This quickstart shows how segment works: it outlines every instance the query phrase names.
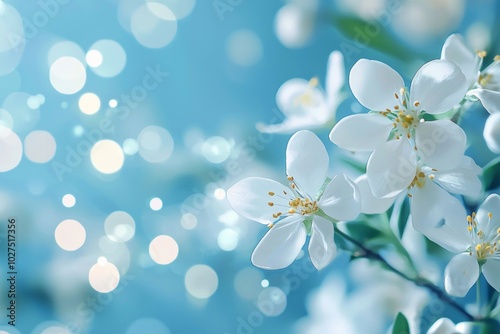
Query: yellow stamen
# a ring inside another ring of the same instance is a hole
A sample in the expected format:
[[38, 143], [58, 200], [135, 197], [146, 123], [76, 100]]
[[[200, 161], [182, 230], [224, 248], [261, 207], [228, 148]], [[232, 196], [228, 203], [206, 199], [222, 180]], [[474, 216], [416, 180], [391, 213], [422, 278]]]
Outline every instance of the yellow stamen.
[[270, 192], [267, 193], [271, 196], [274, 196], [275, 194], [275, 193], [270, 191]]
[[266, 226], [270, 229], [275, 225], [272, 223], [270, 223]]
[[485, 58], [487, 54], [487, 52], [485, 51], [478, 51], [476, 52], [479, 57], [481, 58]]
[[274, 206], [274, 203], [273, 202], [268, 202], [268, 206], [272, 206], [270, 207]]
[[419, 101], [415, 101], [414, 104], [415, 107], [417, 107], [421, 104], [420, 103]]
[[493, 217], [492, 212], [489, 212], [488, 215], [489, 218], [491, 219]]
[[494, 58], [494, 61], [500, 61], [500, 55], [496, 55]]
[[396, 99], [399, 99], [399, 96], [395, 93], [394, 95]]

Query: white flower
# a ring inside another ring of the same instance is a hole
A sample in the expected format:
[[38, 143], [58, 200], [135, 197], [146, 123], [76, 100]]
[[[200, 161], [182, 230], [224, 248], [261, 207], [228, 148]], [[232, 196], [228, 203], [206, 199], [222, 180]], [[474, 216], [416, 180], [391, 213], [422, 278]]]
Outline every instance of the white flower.
[[315, 23], [318, 10], [318, 0], [296, 0], [290, 2], [278, 10], [275, 17], [274, 24], [274, 30], [277, 38], [283, 45], [289, 48], [299, 48], [304, 46], [309, 42], [314, 31]]
[[461, 253], [452, 258], [445, 270], [445, 289], [451, 296], [464, 297], [477, 280], [481, 271], [490, 285], [500, 292], [500, 251], [498, 242], [500, 238], [500, 196], [494, 193], [486, 198], [479, 208], [477, 214], [473, 213], [468, 216], [457, 217], [440, 227], [435, 229], [431, 239], [448, 250]]
[[500, 116], [495, 116], [500, 114], [500, 58], [497, 56], [492, 64], [481, 72], [480, 70], [485, 52], [472, 52], [467, 46], [462, 36], [457, 34], [453, 34], [448, 37], [443, 46], [442, 51], [441, 58], [452, 61], [460, 67], [467, 79], [470, 89], [467, 95], [472, 96], [480, 100], [484, 108], [491, 114], [486, 123], [483, 134], [486, 142], [491, 151], [495, 153], [500, 153], [500, 138], [498, 125]]
[[269, 133], [292, 133], [299, 130], [308, 129], [312, 129], [329, 126], [334, 122], [336, 112], [337, 108], [344, 98], [344, 96], [341, 91], [345, 81], [345, 75], [343, 55], [338, 51], [333, 51], [330, 55], [328, 60], [325, 92], [318, 84], [318, 79], [314, 78], [309, 81], [297, 78], [286, 81], [278, 90], [276, 97], [276, 102], [279, 109], [285, 116], [283, 123], [269, 125], [257, 124], [257, 129], [262, 132]]
[[467, 90], [467, 81], [459, 67], [450, 61], [442, 60], [434, 60], [422, 66], [413, 78], [409, 92], [405, 89], [402, 77], [388, 65], [377, 61], [361, 59], [353, 67], [350, 73], [349, 82], [353, 94], [362, 105], [376, 113], [354, 115], [348, 116], [339, 121], [330, 133], [330, 140], [342, 148], [354, 151], [373, 151], [368, 161], [367, 168], [368, 181], [375, 197], [393, 197], [409, 186], [413, 179], [418, 160], [437, 169], [452, 168], [460, 163], [465, 149], [466, 135], [460, 127], [449, 120], [424, 121], [423, 114], [439, 114], [449, 110], [462, 101]]
[[352, 220], [358, 216], [360, 209], [357, 189], [353, 182], [343, 175], [337, 175], [327, 184], [322, 195], [321, 190], [327, 177], [329, 159], [326, 149], [318, 137], [311, 132], [304, 130], [293, 135], [289, 141], [286, 152], [286, 171], [291, 185], [291, 189], [271, 179], [254, 177], [243, 179], [227, 191], [227, 198], [234, 210], [244, 217], [268, 225], [270, 229], [257, 246], [252, 255], [252, 264], [265, 269], [278, 269], [286, 267], [293, 262], [304, 245], [308, 232], [304, 220], [310, 224], [310, 240], [308, 250], [313, 265], [318, 269], [322, 269], [335, 258], [334, 229], [332, 222], [318, 215], [321, 211], [332, 218], [341, 221]]
[[427, 334], [459, 334], [463, 333], [461, 331], [459, 332], [457, 328], [453, 322], [450, 319], [446, 318], [440, 318], [431, 326], [427, 332]]

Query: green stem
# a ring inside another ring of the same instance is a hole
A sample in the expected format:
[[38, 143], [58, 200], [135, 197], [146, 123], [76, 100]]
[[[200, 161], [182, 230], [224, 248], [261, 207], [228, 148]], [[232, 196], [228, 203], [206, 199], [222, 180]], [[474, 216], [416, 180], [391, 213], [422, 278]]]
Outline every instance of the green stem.
[[412, 282], [416, 285], [427, 289], [433, 292], [439, 299], [453, 307], [465, 316], [469, 320], [474, 320], [474, 317], [469, 313], [459, 304], [451, 298], [442, 290], [431, 282], [424, 278], [418, 277], [412, 278], [391, 265], [378, 253], [364, 246], [362, 243], [343, 232], [334, 224], [335, 233], [336, 233], [358, 247], [363, 252], [360, 256], [378, 261], [388, 270], [407, 280]]
[[478, 314], [481, 314], [481, 292], [480, 281], [481, 277], [479, 277], [476, 282], [476, 298], [477, 308]]

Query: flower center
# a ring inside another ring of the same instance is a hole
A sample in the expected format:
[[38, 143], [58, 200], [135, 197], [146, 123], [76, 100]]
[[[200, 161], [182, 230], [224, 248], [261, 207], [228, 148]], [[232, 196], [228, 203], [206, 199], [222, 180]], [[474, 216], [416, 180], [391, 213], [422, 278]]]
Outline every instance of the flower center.
[[408, 93], [405, 89], [401, 87], [399, 96], [396, 92], [394, 95], [396, 102], [392, 108], [388, 108], [384, 111], [378, 113], [383, 116], [384, 116], [393, 121], [393, 127], [392, 134], [396, 140], [398, 140], [403, 137], [412, 138], [414, 135], [416, 125], [420, 120], [419, 116], [420, 112], [419, 108], [420, 104], [418, 101], [414, 102], [414, 106], [408, 109], [408, 102], [409, 100]]
[[[318, 204], [316, 200], [312, 200], [306, 196], [301, 193], [297, 186], [293, 181], [293, 177], [289, 176], [288, 179], [290, 181], [293, 194], [283, 191], [283, 194], [277, 194], [271, 191], [267, 193], [271, 197], [277, 197], [288, 200], [288, 205], [279, 204], [269, 200], [268, 205], [272, 207], [282, 207], [284, 211], [278, 211], [272, 215], [276, 219], [283, 216], [288, 216], [296, 214], [304, 215], [309, 215], [315, 213], [319, 209]], [[272, 227], [274, 225], [269, 223], [268, 227]]]
[[[468, 224], [467, 229], [471, 237], [473, 243], [469, 252], [471, 256], [475, 250], [477, 259], [481, 260], [485, 260], [493, 257], [499, 259], [500, 257], [500, 251], [498, 247], [498, 241], [500, 237], [500, 228], [491, 232], [487, 236], [482, 229], [480, 229], [476, 220], [476, 214], [474, 211], [471, 215], [467, 216], [467, 220]], [[488, 221], [486, 225], [489, 225], [493, 216], [491, 212], [488, 215]]]
[[312, 77], [309, 82], [308, 87], [303, 93], [297, 96], [294, 100], [294, 106], [296, 107], [300, 106], [307, 107], [311, 107], [316, 106], [317, 102], [314, 95], [314, 89], [319, 85], [319, 81], [316, 77]]
[[[425, 170], [429, 170], [431, 173], [427, 174], [421, 169], [421, 167], [417, 168], [416, 174], [407, 189], [410, 190], [414, 187], [416, 186], [416, 187], [420, 188], [424, 187], [427, 181], [427, 179], [434, 180], [435, 176], [432, 172], [436, 172], [438, 170], [436, 169], [431, 169], [427, 167], [423, 166]], [[413, 197], [412, 196], [409, 192], [408, 195], [409, 197]]]

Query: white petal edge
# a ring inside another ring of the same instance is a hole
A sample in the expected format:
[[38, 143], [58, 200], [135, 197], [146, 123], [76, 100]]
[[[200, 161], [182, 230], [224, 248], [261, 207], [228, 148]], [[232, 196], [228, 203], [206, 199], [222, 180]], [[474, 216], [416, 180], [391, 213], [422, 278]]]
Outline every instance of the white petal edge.
[[423, 187], [414, 187], [410, 201], [410, 205], [413, 227], [428, 238], [442, 247], [452, 252], [461, 252], [466, 250], [472, 242], [467, 228], [466, 213], [465, 209], [458, 199], [451, 195], [432, 181], [427, 180]]
[[416, 173], [417, 159], [415, 152], [413, 148], [405, 138], [400, 140], [392, 140], [384, 144], [375, 150], [370, 157], [367, 164], [367, 173], [368, 179], [372, 192], [375, 197], [383, 198], [394, 197], [409, 186]]
[[330, 133], [329, 138], [332, 142], [342, 148], [353, 151], [372, 151], [387, 141], [391, 130], [393, 127], [393, 123], [387, 118], [377, 114], [361, 114], [357, 115], [350, 115], [342, 119], [335, 125]]
[[446, 318], [440, 318], [431, 326], [427, 332], [427, 334], [453, 334], [455, 330], [455, 325], [450, 319]]
[[473, 85], [478, 79], [479, 73], [482, 63], [482, 58], [480, 57], [474, 52], [468, 48], [463, 37], [459, 34], [451, 34], [446, 40], [443, 46], [440, 59], [452, 61], [459, 66], [466, 78], [469, 87]]
[[240, 181], [227, 190], [227, 198], [230, 205], [237, 213], [246, 218], [266, 225], [276, 220], [273, 216], [279, 209], [274, 206], [269, 206], [268, 202], [272, 202], [278, 205], [283, 205], [288, 206], [288, 199], [278, 196], [270, 196], [268, 192], [273, 192], [276, 194], [283, 195], [283, 191], [292, 195], [292, 191], [278, 182], [270, 179], [257, 177], [250, 177]]
[[490, 115], [487, 119], [483, 131], [483, 136], [488, 147], [491, 151], [495, 153], [500, 154], [500, 112]]
[[356, 184], [343, 174], [340, 174], [333, 177], [329, 184], [327, 185], [323, 194], [317, 205], [330, 217], [340, 221], [347, 221], [354, 220], [360, 214], [361, 210], [360, 197]]
[[451, 296], [460, 297], [464, 297], [477, 280], [479, 277], [479, 266], [476, 257], [467, 253], [461, 253], [452, 258], [445, 269], [445, 281], [444, 283], [446, 292]]
[[459, 194], [469, 196], [475, 198], [481, 194], [482, 184], [479, 176], [482, 172], [482, 169], [476, 165], [473, 159], [467, 156], [463, 156], [462, 160], [458, 166], [452, 170], [441, 172], [440, 171], [434, 172], [434, 181], [444, 188], [447, 191], [454, 194]]
[[466, 146], [466, 133], [457, 125], [449, 120], [438, 120], [419, 123], [416, 128], [416, 144], [419, 155], [427, 166], [440, 170], [448, 170], [457, 166], [462, 160]]
[[285, 268], [291, 264], [296, 258], [305, 243], [307, 233], [304, 225], [302, 222], [303, 217], [294, 215], [286, 218], [279, 222], [267, 232], [256, 247], [252, 255], [252, 263], [259, 268], [272, 270]]
[[355, 179], [355, 183], [357, 186], [360, 193], [361, 212], [365, 214], [378, 214], [386, 212], [392, 205], [397, 197], [382, 198], [378, 198], [374, 196], [370, 187], [368, 180], [368, 175], [364, 174]]
[[490, 259], [492, 260], [487, 260], [485, 264], [483, 264], [482, 269], [483, 274], [485, 277], [487, 281], [496, 291], [500, 291], [500, 260], [496, 259]]
[[[480, 229], [482, 229], [485, 235], [491, 234], [495, 235], [500, 227], [500, 196], [497, 194], [490, 194], [483, 202], [478, 209], [476, 217], [476, 221], [478, 222]], [[489, 213], [493, 214], [491, 220], [488, 215]]]
[[416, 74], [411, 83], [410, 93], [411, 105], [418, 101], [420, 104], [420, 108], [430, 114], [436, 114], [445, 112], [451, 109], [462, 101], [469, 87], [466, 79], [460, 68], [453, 62], [445, 60], [433, 60], [423, 65]]
[[384, 111], [388, 108], [392, 108], [398, 101], [393, 94], [399, 94], [400, 89], [404, 87], [404, 80], [396, 71], [389, 66], [379, 61], [362, 59], [355, 63], [350, 72], [349, 79], [350, 88], [358, 101], [365, 107], [371, 110], [378, 111]]
[[311, 237], [309, 243], [308, 250], [310, 258], [313, 264], [319, 271], [332, 262], [336, 255], [336, 246], [334, 242], [334, 228], [331, 222], [319, 216], [315, 216], [312, 224], [311, 233]]
[[466, 95], [472, 95], [478, 98], [485, 109], [491, 114], [500, 113], [500, 92], [481, 88], [477, 88], [469, 91]]
[[321, 140], [313, 133], [307, 130], [296, 132], [289, 140], [286, 151], [286, 169], [287, 175], [292, 177], [302, 193], [310, 198], [314, 198], [326, 179], [329, 163], [329, 157], [325, 147]]

